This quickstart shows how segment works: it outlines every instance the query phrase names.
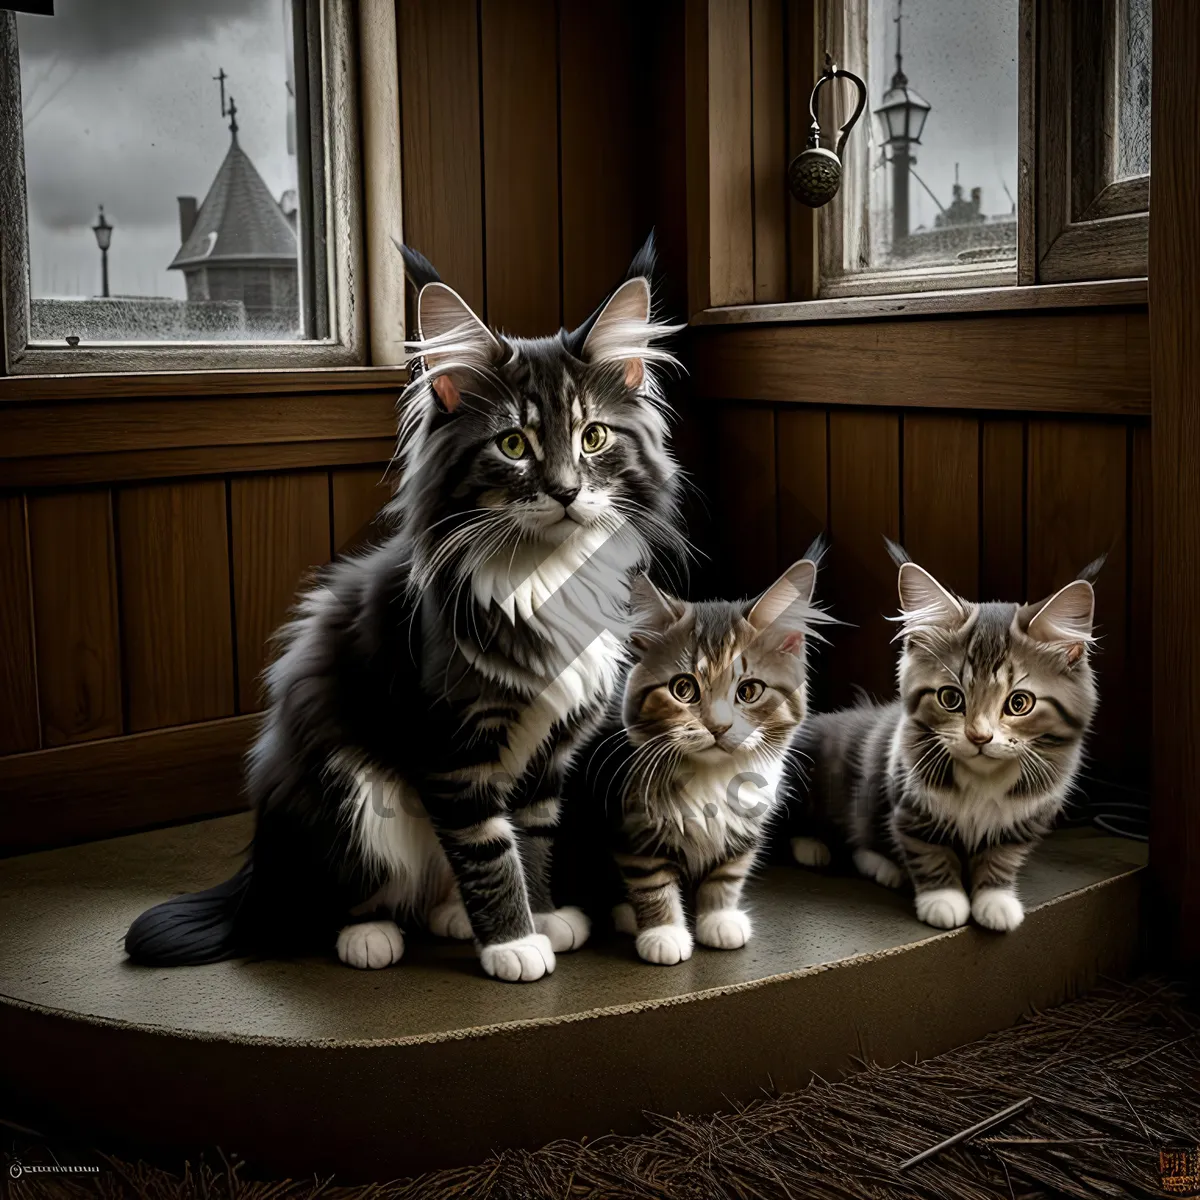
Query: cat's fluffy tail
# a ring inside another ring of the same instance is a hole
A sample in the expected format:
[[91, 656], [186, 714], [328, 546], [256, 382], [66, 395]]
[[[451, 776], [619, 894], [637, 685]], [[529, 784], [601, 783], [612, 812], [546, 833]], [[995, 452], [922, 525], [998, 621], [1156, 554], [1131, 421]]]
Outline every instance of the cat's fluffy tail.
[[243, 953], [239, 916], [244, 912], [251, 885], [252, 863], [248, 861], [232, 878], [206, 891], [174, 897], [144, 912], [132, 923], [125, 937], [125, 951], [131, 960], [142, 965], [163, 966], [198, 965], [222, 961]]

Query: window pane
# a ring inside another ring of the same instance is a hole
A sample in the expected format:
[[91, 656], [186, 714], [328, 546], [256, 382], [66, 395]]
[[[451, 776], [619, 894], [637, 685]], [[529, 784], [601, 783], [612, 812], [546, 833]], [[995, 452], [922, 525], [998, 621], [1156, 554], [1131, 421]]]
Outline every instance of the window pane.
[[867, 245], [859, 257], [863, 269], [975, 268], [1016, 262], [1018, 0], [870, 0], [868, 23], [870, 175]]
[[295, 33], [291, 0], [57, 0], [55, 17], [18, 16], [30, 249], [32, 340], [41, 343], [254, 341], [303, 337], [297, 270], [310, 261], [298, 198], [303, 186], [297, 153]]
[[1118, 124], [1118, 179], [1150, 174], [1150, 162], [1151, 46], [1151, 0], [1124, 0], [1121, 13]]

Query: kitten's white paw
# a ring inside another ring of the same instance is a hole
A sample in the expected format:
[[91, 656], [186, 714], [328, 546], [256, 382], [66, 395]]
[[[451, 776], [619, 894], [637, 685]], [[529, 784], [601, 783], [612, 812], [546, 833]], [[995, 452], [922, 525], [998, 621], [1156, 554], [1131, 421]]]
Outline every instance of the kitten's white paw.
[[806, 867], [824, 867], [830, 864], [831, 854], [828, 847], [818, 839], [805, 837], [793, 837], [791, 841], [791, 848], [794, 859], [799, 864]]
[[401, 959], [404, 949], [403, 934], [395, 922], [386, 920], [357, 923], [347, 926], [339, 933], [336, 945], [337, 954], [342, 963], [360, 969], [377, 969], [389, 967]]
[[981, 888], [974, 894], [971, 905], [971, 911], [977, 923], [988, 929], [1005, 932], [1015, 929], [1022, 923], [1025, 914], [1022, 904], [1012, 889], [1004, 888]]
[[644, 961], [660, 965], [675, 965], [690, 958], [693, 948], [691, 936], [686, 927], [674, 925], [661, 925], [642, 930], [637, 936], [636, 948], [639, 955]]
[[751, 923], [747, 914], [737, 909], [725, 909], [698, 914], [696, 928], [696, 939], [707, 947], [723, 949], [736, 949], [745, 946], [751, 935]]
[[903, 871], [893, 862], [877, 852], [867, 849], [857, 849], [853, 855], [853, 862], [859, 873], [888, 888], [899, 888], [904, 880]]
[[590, 920], [582, 910], [573, 906], [567, 906], [548, 913], [533, 913], [533, 920], [536, 931], [548, 937], [552, 950], [556, 953], [577, 950], [585, 944], [590, 934]]
[[480, 954], [481, 963], [487, 975], [509, 982], [531, 982], [553, 972], [555, 965], [555, 956], [548, 937], [540, 933], [535, 933], [526, 937], [503, 943], [497, 943], [484, 947]]
[[970, 905], [966, 894], [958, 888], [945, 888], [918, 893], [916, 897], [916, 914], [919, 920], [934, 927], [945, 929], [955, 928], [966, 923], [970, 914]]
[[636, 936], [638, 932], [636, 915], [632, 904], [625, 902], [612, 907], [612, 917], [615, 929], [619, 933], [631, 936]]
[[461, 899], [456, 897], [434, 907], [429, 914], [429, 929], [435, 936], [467, 941], [472, 939], [473, 933], [469, 918]]

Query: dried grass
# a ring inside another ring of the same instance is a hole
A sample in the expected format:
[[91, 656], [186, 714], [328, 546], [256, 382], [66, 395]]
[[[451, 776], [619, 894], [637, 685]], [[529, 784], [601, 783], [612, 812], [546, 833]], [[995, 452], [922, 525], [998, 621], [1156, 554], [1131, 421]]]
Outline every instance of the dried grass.
[[[546, 1200], [713, 1200], [927, 1198], [931, 1200], [982, 1200], [990, 1197], [1160, 1197], [1158, 1150], [1200, 1144], [1200, 1021], [1174, 988], [1157, 980], [1106, 987], [995, 1035], [930, 1060], [883, 1069], [872, 1065], [837, 1083], [816, 1079], [802, 1091], [763, 1099], [735, 1111], [702, 1117], [652, 1117], [653, 1132], [636, 1137], [608, 1136], [589, 1142], [559, 1141], [536, 1151], [508, 1151], [476, 1166], [431, 1173], [409, 1180], [349, 1189], [320, 1181], [272, 1183], [243, 1179], [238, 1168], [202, 1162], [179, 1175], [106, 1157], [107, 1172], [83, 1182], [56, 1177], [26, 1177], [18, 1189], [21, 1199], [140, 1196], [153, 1200]], [[902, 1160], [1028, 1094], [1035, 1103], [1002, 1127], [898, 1175], [895, 1169]]]

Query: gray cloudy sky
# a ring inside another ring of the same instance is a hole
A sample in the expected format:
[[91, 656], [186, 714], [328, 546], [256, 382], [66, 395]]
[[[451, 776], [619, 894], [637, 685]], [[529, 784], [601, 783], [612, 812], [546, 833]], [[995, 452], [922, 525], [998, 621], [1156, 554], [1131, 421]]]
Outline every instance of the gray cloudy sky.
[[218, 85], [211, 80], [221, 66], [228, 73], [227, 91], [237, 98], [240, 142], [275, 196], [296, 184], [286, 142], [288, 105], [285, 24], [290, 29], [290, 0], [57, 0], [55, 18], [17, 17], [24, 112], [33, 295], [91, 295], [99, 292], [99, 255], [91, 229], [100, 203], [115, 228], [109, 258], [111, 291], [116, 294], [184, 296], [183, 276], [165, 269], [179, 247], [177, 195], [193, 195], [201, 202], [231, 143], [227, 120], [221, 118]]

